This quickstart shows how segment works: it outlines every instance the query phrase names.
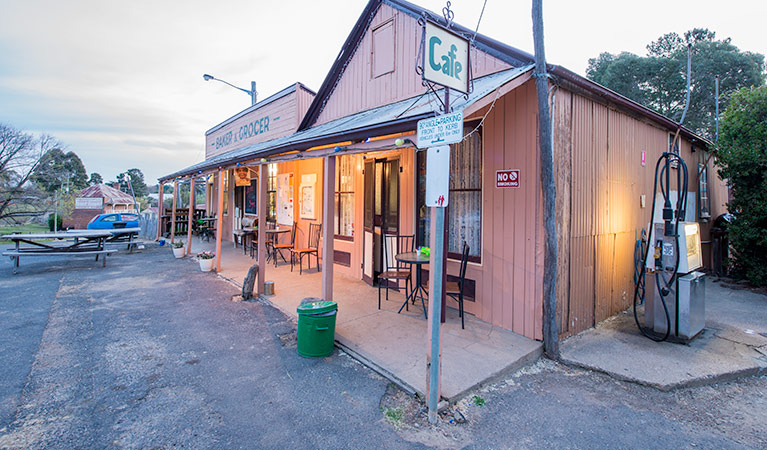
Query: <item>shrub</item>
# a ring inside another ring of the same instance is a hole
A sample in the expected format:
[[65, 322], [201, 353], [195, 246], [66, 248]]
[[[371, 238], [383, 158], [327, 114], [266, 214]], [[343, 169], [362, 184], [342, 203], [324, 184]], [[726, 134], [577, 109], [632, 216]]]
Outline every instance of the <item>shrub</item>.
[[[56, 228], [57, 230], [61, 230], [63, 225], [63, 219], [61, 215], [60, 214], [55, 216], [56, 218], [56, 224], [57, 224]], [[49, 214], [48, 219], [48, 226], [50, 231], [54, 231], [54, 214]]]
[[753, 284], [760, 286], [767, 285], [767, 85], [757, 88], [747, 88], [737, 91], [732, 97], [729, 105], [722, 117], [720, 139], [717, 146], [717, 160], [720, 176], [730, 184], [731, 200], [728, 204], [728, 209], [737, 217], [730, 227], [730, 238], [733, 260], [733, 275], [747, 279]]

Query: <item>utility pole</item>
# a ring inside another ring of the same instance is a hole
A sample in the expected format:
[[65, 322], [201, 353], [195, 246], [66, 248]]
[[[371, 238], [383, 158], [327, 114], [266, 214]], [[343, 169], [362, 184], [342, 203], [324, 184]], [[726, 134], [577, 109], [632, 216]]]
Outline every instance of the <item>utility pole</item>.
[[543, 201], [544, 233], [543, 314], [543, 330], [544, 352], [550, 358], [559, 359], [559, 347], [556, 311], [557, 249], [555, 196], [556, 192], [554, 174], [551, 120], [548, 101], [548, 80], [545, 56], [542, 10], [542, 0], [533, 0], [532, 13], [535, 60], [535, 67], [534, 74], [536, 85], [539, 115], [539, 139], [541, 174]]

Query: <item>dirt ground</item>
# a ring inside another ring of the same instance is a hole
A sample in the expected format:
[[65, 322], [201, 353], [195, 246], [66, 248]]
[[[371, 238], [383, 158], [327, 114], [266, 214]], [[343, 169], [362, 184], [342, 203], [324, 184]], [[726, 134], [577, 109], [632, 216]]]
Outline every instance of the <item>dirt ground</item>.
[[[551, 417], [567, 415], [575, 409], [587, 409], [587, 414], [598, 426], [611, 428], [611, 421], [629, 420], [624, 409], [645, 413], [651, 419], [646, 423], [637, 423], [635, 430], [641, 437], [643, 428], [675, 423], [694, 437], [683, 447], [695, 448], [730, 447], [767, 448], [767, 377], [752, 377], [720, 384], [662, 392], [656, 389], [615, 380], [603, 374], [569, 367], [544, 358], [534, 365], [519, 371], [503, 381], [487, 386], [440, 413], [438, 423], [429, 425], [425, 405], [418, 399], [391, 385], [381, 400], [380, 409], [385, 419], [401, 437], [409, 441], [442, 448], [483, 447], [514, 442], [510, 447], [527, 448], [546, 447], [556, 441], [527, 443], [520, 439], [519, 430], [528, 424], [524, 417], [527, 407], [533, 406]], [[577, 434], [578, 429], [589, 428], [591, 424], [581, 421], [564, 422], [572, 430], [559, 430], [564, 435]], [[624, 447], [618, 442], [612, 442], [608, 434], [604, 441], [590, 440], [588, 447]], [[707, 441], [706, 436], [724, 438], [730, 445]], [[538, 424], [537, 434], [546, 437], [545, 424]], [[516, 403], [514, 409], [505, 411], [497, 406]], [[648, 448], [656, 447], [650, 439], [640, 446]], [[545, 401], [546, 397], [554, 397], [556, 401]], [[695, 441], [695, 437], [701, 438], [700, 446]], [[493, 424], [504, 424], [492, 430]], [[652, 420], [653, 415], [664, 420]], [[661, 441], [657, 448], [664, 448]], [[572, 448], [582, 448], [576, 444]]]

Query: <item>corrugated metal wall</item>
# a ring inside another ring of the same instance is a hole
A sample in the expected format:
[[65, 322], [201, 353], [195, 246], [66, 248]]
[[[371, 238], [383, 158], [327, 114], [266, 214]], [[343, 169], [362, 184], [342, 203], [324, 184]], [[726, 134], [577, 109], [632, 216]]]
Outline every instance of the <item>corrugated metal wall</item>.
[[[630, 306], [633, 301], [634, 245], [643, 228], [647, 227], [651, 215], [655, 162], [668, 147], [668, 131], [564, 89], [557, 89], [553, 114], [559, 237], [559, 274], [557, 290], [560, 334], [566, 336], [582, 331]], [[694, 199], [697, 185], [696, 168], [701, 152], [692, 153], [690, 142], [682, 141], [681, 153], [690, 168], [689, 196]], [[711, 206], [714, 217], [724, 211], [719, 187]], [[710, 185], [718, 187], [721, 183], [711, 170]], [[702, 238], [707, 240], [709, 226], [703, 225]], [[640, 195], [645, 195], [646, 207], [640, 207]], [[646, 166], [641, 166], [642, 151], [646, 152]]]

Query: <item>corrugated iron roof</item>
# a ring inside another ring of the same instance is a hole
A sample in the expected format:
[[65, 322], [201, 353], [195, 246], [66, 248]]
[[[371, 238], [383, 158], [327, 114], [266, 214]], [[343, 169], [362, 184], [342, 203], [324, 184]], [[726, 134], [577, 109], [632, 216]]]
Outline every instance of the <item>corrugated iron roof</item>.
[[[427, 92], [421, 95], [347, 116], [283, 137], [226, 152], [161, 178], [162, 181], [248, 160], [296, 150], [302, 151], [312, 147], [347, 140], [361, 139], [391, 132], [414, 130], [415, 122], [421, 119], [435, 116], [441, 105], [433, 93]], [[506, 70], [475, 79], [473, 92], [467, 96], [456, 92], [451, 97], [451, 105], [454, 110], [464, 109], [520, 76], [532, 70], [532, 64], [522, 67]], [[439, 98], [444, 97], [443, 89], [438, 89], [436, 94]]]
[[77, 197], [94, 198], [104, 198], [104, 204], [133, 204], [133, 200], [132, 196], [110, 186], [105, 184], [98, 184], [96, 185], [90, 186], [80, 191]]

